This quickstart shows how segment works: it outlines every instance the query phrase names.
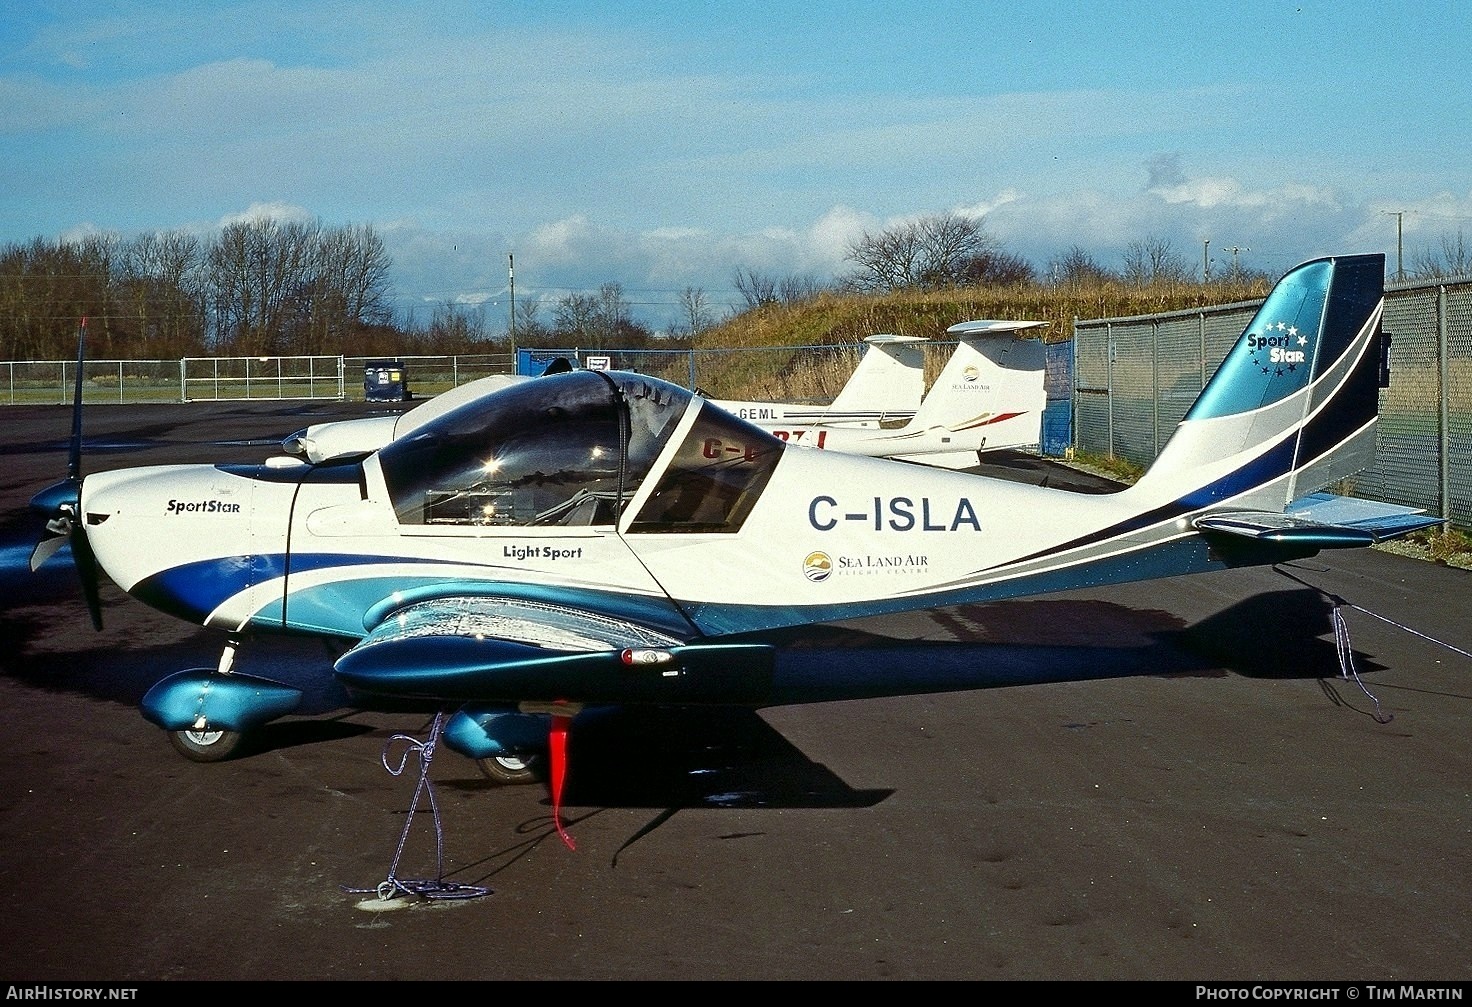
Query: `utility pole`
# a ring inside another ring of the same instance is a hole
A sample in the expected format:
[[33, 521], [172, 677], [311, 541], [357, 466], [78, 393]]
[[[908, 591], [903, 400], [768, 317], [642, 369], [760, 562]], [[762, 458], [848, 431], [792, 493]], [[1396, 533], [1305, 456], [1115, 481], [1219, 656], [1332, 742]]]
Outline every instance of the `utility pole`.
[[1203, 283], [1209, 282], [1209, 262], [1208, 251], [1211, 238], [1206, 238], [1203, 243]]
[[1238, 260], [1238, 256], [1240, 252], [1249, 252], [1250, 248], [1236, 246], [1232, 246], [1229, 250], [1233, 256], [1232, 271], [1233, 278], [1240, 276]]
[[1381, 211], [1387, 214], [1396, 216], [1397, 220], [1397, 264], [1396, 277], [1398, 281], [1404, 279], [1403, 262], [1403, 218], [1406, 211]]
[[515, 328], [515, 299], [514, 276], [514, 254], [508, 252], [508, 273], [510, 288], [510, 306], [508, 331], [512, 358], [512, 374], [516, 373], [517, 369]]

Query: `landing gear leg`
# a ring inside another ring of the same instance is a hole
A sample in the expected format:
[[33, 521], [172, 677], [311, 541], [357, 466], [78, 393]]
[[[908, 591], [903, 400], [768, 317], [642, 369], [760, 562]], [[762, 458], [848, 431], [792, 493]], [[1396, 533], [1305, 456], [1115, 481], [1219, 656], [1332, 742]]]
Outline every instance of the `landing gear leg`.
[[[190, 761], [205, 763], [224, 761], [237, 754], [244, 745], [245, 737], [241, 732], [210, 727], [203, 716], [188, 729], [168, 733], [169, 740], [174, 749]], [[220, 675], [229, 674], [233, 667], [235, 653], [240, 641], [235, 637], [231, 637], [223, 650], [217, 670]]]

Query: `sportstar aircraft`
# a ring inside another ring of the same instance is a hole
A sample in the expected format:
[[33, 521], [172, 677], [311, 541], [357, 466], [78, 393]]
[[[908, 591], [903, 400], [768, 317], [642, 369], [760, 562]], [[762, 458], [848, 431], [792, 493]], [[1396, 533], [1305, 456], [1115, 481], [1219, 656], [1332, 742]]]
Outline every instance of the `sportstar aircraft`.
[[[786, 627], [1302, 558], [1327, 548], [1358, 547], [1441, 522], [1417, 510], [1314, 492], [1373, 460], [1379, 389], [1388, 378], [1382, 330], [1384, 255], [1313, 259], [1280, 280], [1143, 478], [1117, 494], [1092, 495], [790, 444], [674, 385], [635, 373], [578, 370], [518, 383], [445, 412], [366, 457], [315, 465], [284, 456], [259, 465], [172, 465], [80, 474], [80, 395], [74, 421], [69, 477], [32, 500], [50, 521], [32, 566], [68, 540], [97, 622], [97, 566], [128, 594], [159, 609], [229, 634], [219, 666], [172, 673], [147, 692], [141, 709], [186, 755], [205, 762], [231, 754], [243, 734], [296, 709], [302, 693], [281, 683], [233, 670], [234, 649], [250, 633], [279, 632], [337, 637], [347, 648], [327, 670], [365, 703], [410, 698], [450, 712], [442, 738], [451, 749], [516, 776], [526, 758], [548, 753], [555, 809], [563, 776], [567, 730], [584, 708], [625, 704], [766, 706], [781, 697], [774, 646], [762, 633]], [[907, 668], [864, 669], [894, 695], [916, 688]]]
[[[883, 421], [908, 421], [920, 406], [924, 391], [924, 354], [916, 344], [925, 342], [924, 338], [880, 333], [865, 338], [869, 347], [839, 394], [829, 405], [803, 405], [714, 399], [721, 407], [768, 428], [781, 425], [812, 424], [876, 427]], [[394, 415], [321, 423], [297, 432], [283, 442], [284, 449], [313, 463], [371, 452], [459, 405], [527, 379], [523, 376], [493, 375], [458, 386], [407, 411]], [[558, 373], [571, 365], [550, 368], [548, 373]]]

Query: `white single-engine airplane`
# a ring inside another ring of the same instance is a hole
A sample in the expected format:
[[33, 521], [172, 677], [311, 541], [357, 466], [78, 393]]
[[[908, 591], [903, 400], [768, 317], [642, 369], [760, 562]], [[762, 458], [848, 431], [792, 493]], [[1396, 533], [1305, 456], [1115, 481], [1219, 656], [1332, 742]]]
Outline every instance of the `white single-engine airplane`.
[[[511, 778], [521, 759], [549, 755], [555, 807], [569, 725], [583, 708], [626, 705], [771, 704], [776, 646], [762, 634], [801, 625], [1303, 558], [1324, 549], [1359, 547], [1441, 522], [1414, 509], [1316, 492], [1373, 461], [1379, 389], [1389, 377], [1382, 330], [1384, 255], [1319, 258], [1294, 268], [1274, 288], [1142, 479], [1115, 494], [1087, 494], [788, 443], [675, 385], [636, 373], [576, 370], [514, 384], [444, 412], [366, 456], [315, 465], [286, 455], [258, 465], [168, 465], [80, 474], [80, 395], [74, 415], [69, 477], [31, 501], [49, 520], [32, 568], [68, 540], [98, 626], [97, 567], [133, 598], [229, 636], [219, 666], [170, 674], [145, 694], [141, 709], [188, 757], [207, 762], [233, 753], [242, 735], [298, 708], [300, 690], [232, 668], [236, 646], [250, 633], [278, 632], [336, 637], [346, 649], [328, 671], [358, 698], [427, 701], [449, 714], [442, 735], [450, 749], [483, 762], [501, 760]], [[891, 694], [913, 690], [904, 667], [877, 670]]]
[[883, 333], [865, 337], [868, 348], [848, 380], [833, 401], [825, 405], [737, 400], [711, 399], [715, 404], [732, 413], [789, 439], [798, 431], [811, 427], [841, 427], [876, 428], [887, 422], [907, 422], [921, 406], [925, 391], [923, 337]]
[[[920, 407], [924, 396], [924, 370], [923, 337], [877, 334], [865, 338], [868, 347], [839, 395], [828, 405], [771, 403], [751, 401], [714, 400], [719, 406], [767, 428], [796, 424], [864, 427], [879, 427], [883, 422], [908, 421]], [[490, 375], [452, 388], [407, 411], [390, 415], [317, 423], [286, 438], [284, 449], [314, 464], [355, 454], [367, 454], [460, 405], [529, 378], [522, 375]], [[556, 374], [572, 366], [565, 360], [548, 371]]]
[[[924, 392], [924, 337], [882, 334], [865, 337], [869, 347], [838, 396], [827, 405], [708, 399], [715, 405], [784, 439], [805, 446], [956, 468], [975, 467], [986, 450], [1040, 447], [1042, 418], [1046, 405], [1044, 347], [1040, 340], [1018, 336], [1047, 323], [1035, 321], [977, 320], [957, 324], [946, 330], [959, 341], [930, 391]], [[458, 406], [525, 379], [521, 376], [495, 375], [468, 382], [397, 415], [317, 423], [286, 438], [283, 449], [314, 463], [370, 453]]]
[[[1046, 407], [1046, 363], [1044, 346], [1040, 339], [1024, 338], [1018, 334], [1047, 324], [1039, 321], [975, 320], [953, 325], [946, 331], [958, 338], [957, 347], [913, 416], [903, 426], [877, 429], [835, 428], [819, 425], [797, 431], [789, 438], [804, 446], [909, 461], [950, 468], [968, 468], [979, 464], [985, 451], [1040, 447], [1042, 418]], [[775, 428], [778, 436], [788, 437], [787, 432]]]

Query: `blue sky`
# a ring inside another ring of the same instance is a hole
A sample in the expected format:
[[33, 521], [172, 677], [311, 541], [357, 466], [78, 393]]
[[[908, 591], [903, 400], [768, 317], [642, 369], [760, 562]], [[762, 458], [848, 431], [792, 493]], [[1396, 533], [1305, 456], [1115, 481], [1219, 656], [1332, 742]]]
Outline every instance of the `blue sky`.
[[446, 302], [485, 303], [490, 326], [505, 326], [508, 252], [516, 256], [516, 296], [549, 299], [613, 282], [656, 329], [676, 317], [679, 290], [699, 287], [716, 306], [736, 303], [735, 270], [826, 279], [848, 271], [851, 242], [901, 220], [947, 211], [975, 215], [1004, 248], [1039, 267], [1076, 245], [1116, 269], [1131, 241], [1164, 240], [1197, 268], [1206, 254], [1219, 269], [1237, 248], [1243, 264], [1275, 275], [1316, 254], [1386, 251], [1392, 269], [1472, 227], [1472, 5], [1457, 2], [957, 3], [677, 3], [275, 2], [31, 2], [0, 13], [0, 244], [94, 234], [213, 228], [258, 214], [376, 228], [392, 254], [394, 297], [423, 314]]

